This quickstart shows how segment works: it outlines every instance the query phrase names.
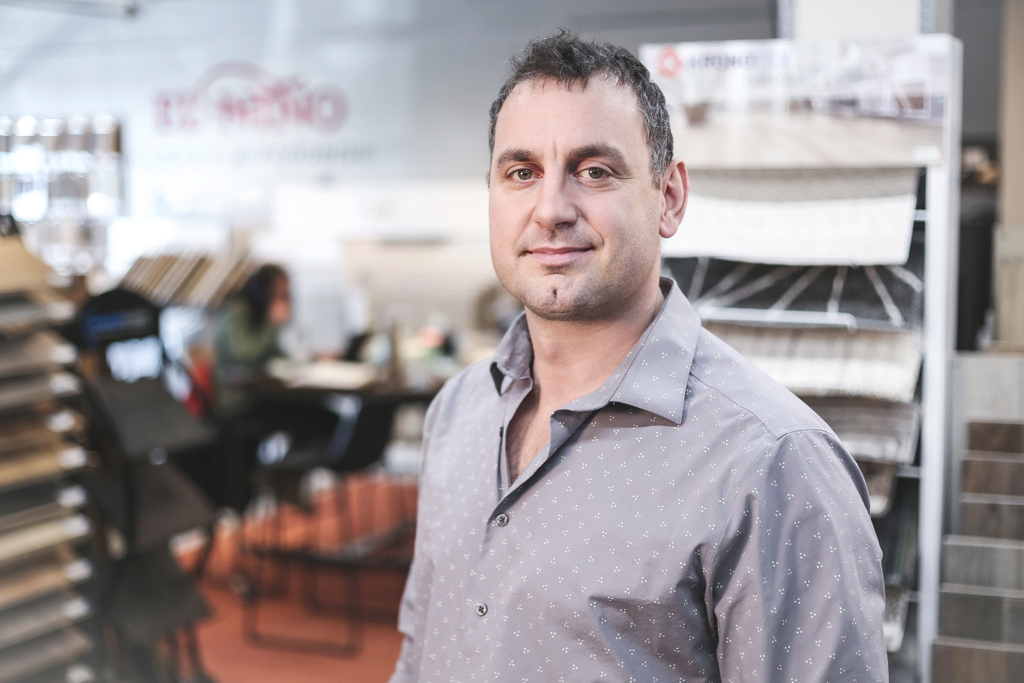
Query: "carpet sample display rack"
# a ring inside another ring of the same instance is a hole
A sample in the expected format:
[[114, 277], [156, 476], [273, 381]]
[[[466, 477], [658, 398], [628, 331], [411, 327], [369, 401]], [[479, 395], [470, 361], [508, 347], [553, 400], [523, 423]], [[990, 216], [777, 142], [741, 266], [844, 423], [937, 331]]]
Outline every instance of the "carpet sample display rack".
[[886, 590], [885, 635], [892, 680], [930, 680], [931, 651], [939, 623], [939, 579], [945, 472], [951, 437], [947, 418], [955, 315], [959, 201], [961, 44], [948, 35], [923, 35], [905, 39], [805, 42], [786, 40], [642, 45], [638, 54], [667, 96], [677, 155], [686, 162], [692, 179], [689, 206], [678, 234], [664, 241], [665, 267], [690, 299], [708, 330], [724, 339], [807, 402], [831, 426], [860, 465], [868, 485], [871, 512], [882, 549]]
[[6, 275], [0, 277], [0, 683], [59, 680], [86, 683], [95, 679], [95, 664], [91, 656], [97, 643], [93, 596], [93, 525], [87, 511], [88, 495], [77, 477], [89, 463], [89, 455], [79, 442], [86, 426], [74, 403], [82, 387], [71, 369], [77, 355], [76, 349], [49, 328], [71, 321], [76, 307], [47, 285], [49, 269], [23, 249], [16, 237], [0, 239], [0, 254]]

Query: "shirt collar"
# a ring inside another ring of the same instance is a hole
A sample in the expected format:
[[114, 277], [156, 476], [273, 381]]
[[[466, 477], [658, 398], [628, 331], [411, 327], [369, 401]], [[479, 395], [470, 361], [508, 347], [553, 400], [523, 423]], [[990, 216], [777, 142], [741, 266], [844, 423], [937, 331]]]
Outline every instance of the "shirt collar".
[[[687, 382], [701, 328], [700, 319], [674, 281], [663, 277], [660, 283], [667, 297], [658, 315], [604, 384], [597, 390], [566, 405], [563, 409], [573, 411], [594, 411], [614, 402], [627, 405], [656, 414], [679, 425], [682, 421]], [[502, 340], [491, 364], [491, 372], [497, 392], [501, 393], [505, 379], [517, 380], [529, 378], [533, 355], [532, 344], [524, 314], [517, 318]]]

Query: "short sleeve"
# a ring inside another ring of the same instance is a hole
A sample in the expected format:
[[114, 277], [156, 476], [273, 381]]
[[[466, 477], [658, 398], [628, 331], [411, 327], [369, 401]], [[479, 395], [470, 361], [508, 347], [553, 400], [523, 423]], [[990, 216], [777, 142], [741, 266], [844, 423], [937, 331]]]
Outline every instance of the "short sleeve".
[[882, 628], [885, 599], [880, 550], [867, 509], [866, 488], [856, 464], [834, 436], [824, 431], [801, 431], [784, 435], [754, 460], [741, 479], [727, 526], [709, 564], [707, 598], [717, 632], [719, 665], [722, 683], [817, 682], [874, 683], [889, 680]]

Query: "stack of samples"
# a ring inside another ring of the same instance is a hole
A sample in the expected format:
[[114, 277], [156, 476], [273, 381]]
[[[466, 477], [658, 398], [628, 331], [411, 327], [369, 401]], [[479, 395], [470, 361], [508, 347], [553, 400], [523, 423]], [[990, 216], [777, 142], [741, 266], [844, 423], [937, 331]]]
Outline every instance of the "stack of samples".
[[887, 586], [887, 645], [892, 652], [901, 648], [916, 560], [916, 482], [900, 482], [917, 476], [916, 460], [921, 411], [917, 385], [923, 356], [922, 329], [924, 249], [923, 228], [915, 230], [919, 175], [915, 168], [705, 171], [692, 173], [692, 212], [685, 218], [681, 245], [708, 255], [666, 259], [666, 265], [701, 317], [704, 325], [806, 401], [832, 427], [859, 464], [867, 480], [871, 511], [882, 543]]
[[5, 265], [0, 275], [0, 683], [28, 681], [91, 681], [95, 675], [86, 660], [93, 648], [92, 601], [87, 597], [94, 568], [89, 558], [93, 528], [84, 510], [88, 496], [75, 475], [87, 465], [87, 453], [76, 441], [84, 431], [83, 417], [68, 404], [80, 391], [79, 379], [68, 370], [76, 359], [76, 349], [48, 328], [69, 321], [75, 314], [74, 306], [46, 287], [49, 269], [25, 251], [16, 238], [1, 238], [0, 261]]
[[136, 293], [158, 306], [179, 306], [212, 309], [217, 307], [223, 299], [243, 283], [255, 269], [253, 262], [242, 252], [232, 252], [216, 255], [182, 252], [139, 257], [122, 279], [119, 287]]

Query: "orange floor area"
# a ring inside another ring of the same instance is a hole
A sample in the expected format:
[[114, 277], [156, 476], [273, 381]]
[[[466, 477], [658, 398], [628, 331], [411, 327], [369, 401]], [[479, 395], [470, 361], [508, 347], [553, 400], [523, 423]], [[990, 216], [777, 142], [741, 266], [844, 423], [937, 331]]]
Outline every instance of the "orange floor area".
[[[347, 658], [258, 646], [243, 637], [243, 602], [229, 586], [228, 578], [242, 570], [255, 575], [251, 558], [237, 557], [237, 538], [230, 532], [221, 532], [208, 563], [207, 577], [201, 589], [214, 614], [197, 629], [202, 657], [209, 674], [219, 683], [296, 682], [311, 683], [349, 681], [361, 683], [387, 682], [402, 645], [396, 626], [396, 614], [406, 574], [393, 570], [369, 570], [358, 573], [360, 602], [372, 612], [362, 623], [361, 644], [358, 655]], [[259, 623], [261, 631], [297, 637], [344, 640], [352, 623], [341, 616], [324, 616], [308, 612], [300, 598], [300, 574], [293, 566], [284, 579], [274, 584], [289, 587], [278, 597], [268, 597], [261, 602]], [[385, 528], [408, 516], [415, 506], [414, 488], [368, 477], [351, 482], [346, 489], [354, 516], [351, 534], [360, 535]], [[266, 533], [278, 514], [283, 514], [280, 530], [289, 545], [308, 542], [311, 525], [319, 524], [320, 537], [326, 546], [344, 541], [344, 527], [337, 518], [334, 494], [320, 495], [312, 515], [288, 506], [257, 520], [248, 519], [244, 525], [246, 537], [250, 544]], [[343, 576], [332, 569], [319, 574], [317, 595], [325, 601], [337, 602], [343, 598]], [[270, 572], [282, 569], [281, 565], [266, 566], [264, 575], [269, 579], [282, 575]]]

